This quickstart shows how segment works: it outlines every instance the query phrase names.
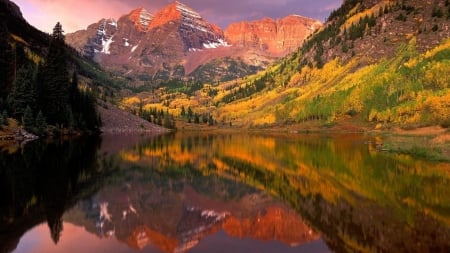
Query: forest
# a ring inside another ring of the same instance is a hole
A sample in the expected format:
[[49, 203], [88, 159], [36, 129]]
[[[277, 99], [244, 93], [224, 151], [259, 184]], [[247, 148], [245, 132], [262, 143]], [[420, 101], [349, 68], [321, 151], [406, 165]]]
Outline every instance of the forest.
[[1, 127], [9, 124], [8, 118], [12, 118], [18, 121], [25, 130], [40, 136], [64, 129], [83, 131], [97, 131], [102, 121], [96, 110], [96, 98], [88, 87], [80, 87], [76, 68], [72, 60], [70, 48], [65, 44], [62, 26], [58, 21], [49, 39], [47, 50], [44, 56], [39, 55], [30, 49], [29, 44], [19, 37], [8, 33], [8, 27], [1, 26], [0, 46], [4, 47], [0, 51], [0, 71], [1, 79], [0, 95]]

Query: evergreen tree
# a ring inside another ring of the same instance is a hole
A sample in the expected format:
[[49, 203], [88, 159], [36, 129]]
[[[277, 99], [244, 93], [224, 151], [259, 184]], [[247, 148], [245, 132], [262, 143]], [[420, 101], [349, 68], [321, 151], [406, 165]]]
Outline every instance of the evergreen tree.
[[42, 111], [39, 111], [39, 113], [37, 115], [35, 124], [36, 128], [36, 134], [40, 136], [42, 136], [46, 134], [47, 125], [46, 120]]
[[193, 112], [191, 108], [192, 107], [188, 107], [188, 117], [191, 118], [192, 118], [193, 114]]
[[22, 124], [25, 130], [30, 131], [31, 131], [34, 126], [34, 120], [32, 111], [30, 107], [31, 106], [27, 106], [24, 113], [22, 121]]
[[[8, 30], [5, 24], [2, 22], [0, 25], [0, 99], [5, 102], [7, 97], [11, 89], [12, 81], [12, 67], [11, 63], [12, 59], [12, 49], [9, 43], [8, 39], [9, 37]], [[0, 104], [0, 108], [4, 107], [4, 103]]]
[[34, 68], [31, 64], [19, 69], [16, 80], [14, 82], [12, 90], [8, 97], [8, 103], [12, 111], [13, 115], [16, 119], [20, 119], [23, 115], [28, 105], [36, 106], [36, 98], [37, 96], [35, 87], [34, 76]]
[[9, 125], [8, 119], [8, 115], [6, 110], [4, 110], [2, 114], [3, 121], [3, 125]]
[[41, 85], [39, 94], [41, 106], [48, 118], [48, 122], [53, 124], [60, 123], [67, 123], [69, 119], [65, 114], [67, 111], [67, 107], [69, 104], [69, 84], [67, 66], [66, 62], [67, 56], [65, 47], [63, 31], [59, 22], [54, 29], [48, 54], [45, 60], [45, 63], [41, 69], [40, 77]]
[[200, 124], [200, 116], [197, 114], [195, 114], [194, 117], [194, 123], [196, 124]]
[[182, 106], [181, 111], [181, 116], [183, 116], [183, 118], [186, 114], [185, 108], [186, 107]]
[[69, 91], [70, 101], [70, 103], [74, 112], [80, 112], [80, 92], [78, 86], [78, 76], [76, 71], [74, 71], [72, 77], [72, 79]]
[[172, 123], [170, 119], [171, 118], [167, 116], [167, 117], [164, 118], [164, 125], [162, 125], [166, 128], [171, 129], [174, 127], [172, 127]]
[[57, 23], [53, 29], [52, 39], [53, 41], [57, 41], [61, 43], [64, 43], [65, 37], [63, 34], [64, 32], [60, 23], [61, 22], [57, 22]]
[[212, 116], [213, 115], [210, 115], [208, 120], [208, 124], [209, 126], [213, 126], [214, 124], [214, 120]]

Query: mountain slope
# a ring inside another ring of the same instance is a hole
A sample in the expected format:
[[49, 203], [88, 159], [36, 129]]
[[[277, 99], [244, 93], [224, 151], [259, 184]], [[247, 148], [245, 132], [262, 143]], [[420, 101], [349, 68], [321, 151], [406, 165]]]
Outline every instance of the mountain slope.
[[[293, 123], [305, 126], [312, 124], [335, 124], [339, 122], [360, 122], [374, 127], [440, 125], [449, 126], [448, 117], [450, 110], [449, 84], [450, 58], [448, 1], [438, 1], [430, 2], [407, 0], [402, 3], [394, 1], [366, 1], [348, 0], [331, 15], [325, 27], [309, 39], [299, 51], [286, 58], [279, 64], [268, 70], [266, 74], [255, 81], [262, 80], [262, 88], [248, 95], [237, 96], [239, 89], [229, 91], [233, 96], [231, 100], [224, 100], [225, 96], [215, 98], [216, 103], [224, 102], [217, 111], [216, 117], [234, 118], [242, 125], [267, 125]], [[251, 84], [241, 83], [241, 91]], [[418, 25], [414, 20], [420, 21]]]

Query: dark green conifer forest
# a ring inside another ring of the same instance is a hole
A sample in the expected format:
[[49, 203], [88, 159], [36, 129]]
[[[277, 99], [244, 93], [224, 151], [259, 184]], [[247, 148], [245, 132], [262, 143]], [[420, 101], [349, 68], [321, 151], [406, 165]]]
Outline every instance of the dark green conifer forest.
[[65, 43], [62, 25], [58, 22], [55, 26], [49, 40], [48, 50], [42, 60], [33, 59], [33, 54], [19, 42], [10, 39], [7, 26], [0, 27], [0, 81], [0, 112], [6, 112], [1, 115], [11, 117], [22, 123], [25, 129], [39, 135], [45, 135], [47, 126], [51, 125], [57, 128], [85, 131], [97, 131], [100, 126], [100, 120], [96, 108], [96, 97], [87, 89], [80, 89], [76, 67], [71, 62], [70, 49]]

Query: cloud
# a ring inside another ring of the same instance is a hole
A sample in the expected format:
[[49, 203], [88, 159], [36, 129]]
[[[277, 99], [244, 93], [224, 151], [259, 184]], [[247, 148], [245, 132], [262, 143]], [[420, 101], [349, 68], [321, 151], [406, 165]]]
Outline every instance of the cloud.
[[[138, 7], [144, 7], [153, 13], [174, 1], [168, 0], [66, 0], [62, 1], [58, 0], [14, 0], [21, 8], [25, 18], [33, 25], [46, 32], [50, 32], [57, 21], [61, 22], [66, 32], [72, 32], [77, 30], [84, 29], [90, 24], [94, 23], [103, 18], [118, 18], [123, 15]], [[253, 20], [265, 17], [280, 18], [292, 14], [296, 14], [310, 17], [324, 21], [331, 11], [339, 6], [343, 0], [322, 0], [318, 1], [304, 0], [210, 0], [180, 0], [184, 3], [200, 13], [205, 19], [222, 27], [225, 28], [232, 22], [244, 20]]]

